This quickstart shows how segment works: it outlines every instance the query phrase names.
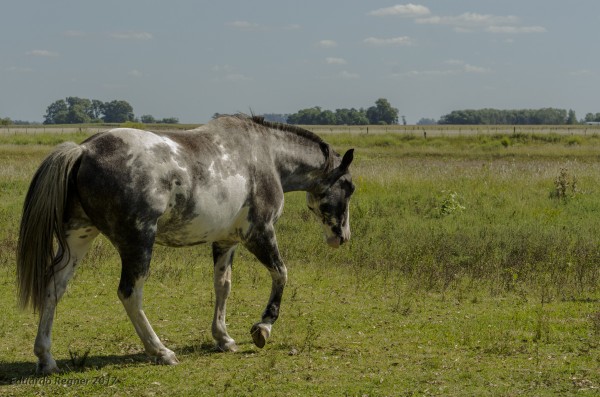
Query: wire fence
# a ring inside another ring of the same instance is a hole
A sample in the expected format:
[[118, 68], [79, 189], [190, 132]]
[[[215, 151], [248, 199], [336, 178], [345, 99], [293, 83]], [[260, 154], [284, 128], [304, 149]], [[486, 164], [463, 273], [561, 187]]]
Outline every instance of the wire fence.
[[[302, 127], [319, 134], [339, 133], [358, 134], [408, 134], [430, 136], [478, 135], [483, 134], [491, 135], [498, 134], [506, 135], [523, 133], [530, 134], [590, 135], [600, 134], [600, 125], [561, 125], [557, 126], [549, 125], [486, 125], [482, 126], [464, 125], [382, 125], [356, 126], [334, 125], [303, 125]], [[58, 133], [75, 133], [94, 134], [117, 127], [104, 125], [94, 126], [67, 126], [12, 125], [0, 127], [0, 134], [35, 134]], [[165, 131], [172, 130], [181, 131], [182, 127], [169, 128], [165, 126], [158, 128], [148, 126], [148, 130], [158, 130]], [[185, 128], [192, 129], [198, 125], [186, 125]]]

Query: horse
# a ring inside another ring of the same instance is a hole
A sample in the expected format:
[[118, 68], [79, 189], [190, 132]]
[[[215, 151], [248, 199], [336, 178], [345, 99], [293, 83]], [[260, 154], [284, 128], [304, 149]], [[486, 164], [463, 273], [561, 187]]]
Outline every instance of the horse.
[[263, 117], [238, 114], [219, 117], [193, 130], [174, 132], [153, 132], [128, 128], [116, 128], [92, 136], [79, 145], [71, 142], [61, 144], [43, 161], [32, 178], [24, 203], [17, 250], [17, 298], [21, 308], [31, 307], [39, 313], [39, 323], [33, 351], [38, 360], [36, 370], [40, 374], [60, 372], [50, 351], [52, 325], [56, 307], [73, 275], [95, 238], [102, 232], [118, 251], [122, 264], [117, 294], [144, 347], [146, 354], [159, 364], [174, 365], [179, 363], [175, 353], [163, 345], [150, 325], [142, 306], [144, 283], [148, 277], [154, 244], [178, 247], [209, 243], [213, 246], [215, 305], [211, 331], [218, 350], [235, 352], [238, 347], [226, 328], [226, 303], [231, 287], [232, 261], [237, 247], [240, 243], [267, 268], [272, 278], [271, 293], [260, 321], [252, 325], [250, 331], [255, 346], [263, 348], [278, 317], [288, 272], [279, 251], [274, 226], [283, 209], [285, 191], [306, 191], [307, 206], [321, 221], [325, 242], [335, 249], [350, 239], [349, 200], [355, 189], [349, 170], [353, 157], [353, 148], [341, 156], [316, 134], [296, 126], [266, 121]]

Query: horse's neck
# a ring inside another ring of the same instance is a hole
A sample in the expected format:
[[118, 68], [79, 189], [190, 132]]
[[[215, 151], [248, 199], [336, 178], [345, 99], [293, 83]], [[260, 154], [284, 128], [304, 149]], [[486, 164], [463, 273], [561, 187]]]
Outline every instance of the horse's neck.
[[295, 142], [284, 144], [279, 142], [275, 145], [274, 154], [275, 165], [279, 175], [284, 192], [295, 191], [307, 191], [314, 183], [314, 181], [322, 176], [325, 165], [326, 159], [318, 143], [312, 141], [308, 145]]

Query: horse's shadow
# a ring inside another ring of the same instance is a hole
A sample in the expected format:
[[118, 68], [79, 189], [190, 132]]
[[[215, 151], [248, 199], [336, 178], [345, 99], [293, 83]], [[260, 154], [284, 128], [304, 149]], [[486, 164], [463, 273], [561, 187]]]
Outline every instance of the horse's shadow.
[[[96, 370], [111, 366], [118, 368], [130, 366], [151, 365], [154, 361], [144, 353], [138, 353], [119, 355], [88, 355], [71, 357], [70, 359], [60, 359], [56, 360], [57, 364], [61, 371], [56, 375], [63, 376], [72, 373], [83, 372], [87, 370]], [[0, 385], [4, 385], [13, 384], [19, 382], [27, 382], [37, 377], [36, 372], [36, 363], [34, 359], [30, 361], [24, 362], [10, 362], [0, 361]], [[209, 356], [223, 353], [216, 348], [214, 344], [203, 343], [199, 344], [189, 345], [174, 349], [177, 356], [181, 359], [185, 359], [185, 357], [202, 356]], [[240, 349], [240, 353], [246, 353], [245, 349]]]

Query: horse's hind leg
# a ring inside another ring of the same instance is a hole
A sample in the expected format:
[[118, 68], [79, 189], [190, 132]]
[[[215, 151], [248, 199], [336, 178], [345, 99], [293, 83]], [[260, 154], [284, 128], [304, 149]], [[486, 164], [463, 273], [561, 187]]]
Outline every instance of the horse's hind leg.
[[59, 371], [55, 361], [50, 351], [51, 345], [51, 335], [56, 305], [63, 295], [67, 286], [68, 281], [72, 278], [75, 269], [81, 261], [88, 250], [93, 240], [99, 233], [97, 229], [89, 224], [84, 225], [78, 224], [76, 228], [74, 223], [66, 230], [67, 238], [68, 253], [58, 253], [57, 258], [64, 254], [59, 262], [54, 265], [54, 268], [48, 279], [48, 283], [44, 300], [40, 314], [40, 320], [34, 346], [34, 353], [38, 358], [37, 369], [37, 373], [42, 374], [47, 374]]
[[231, 289], [231, 267], [234, 253], [237, 245], [221, 245], [215, 242], [212, 247], [213, 251], [214, 267], [214, 285], [216, 298], [215, 303], [215, 309], [212, 326], [212, 334], [217, 343], [217, 348], [222, 351], [237, 351], [237, 346], [235, 342], [228, 334], [225, 321], [226, 315], [226, 301]]
[[144, 244], [137, 244], [132, 241], [122, 245], [119, 249], [122, 261], [122, 269], [121, 278], [118, 290], [118, 295], [133, 325], [145, 348], [146, 353], [153, 358], [157, 363], [161, 364], [174, 365], [178, 363], [175, 353], [164, 346], [152, 328], [142, 308], [143, 292], [143, 286], [148, 274], [149, 267], [152, 250], [152, 245], [154, 238]]

